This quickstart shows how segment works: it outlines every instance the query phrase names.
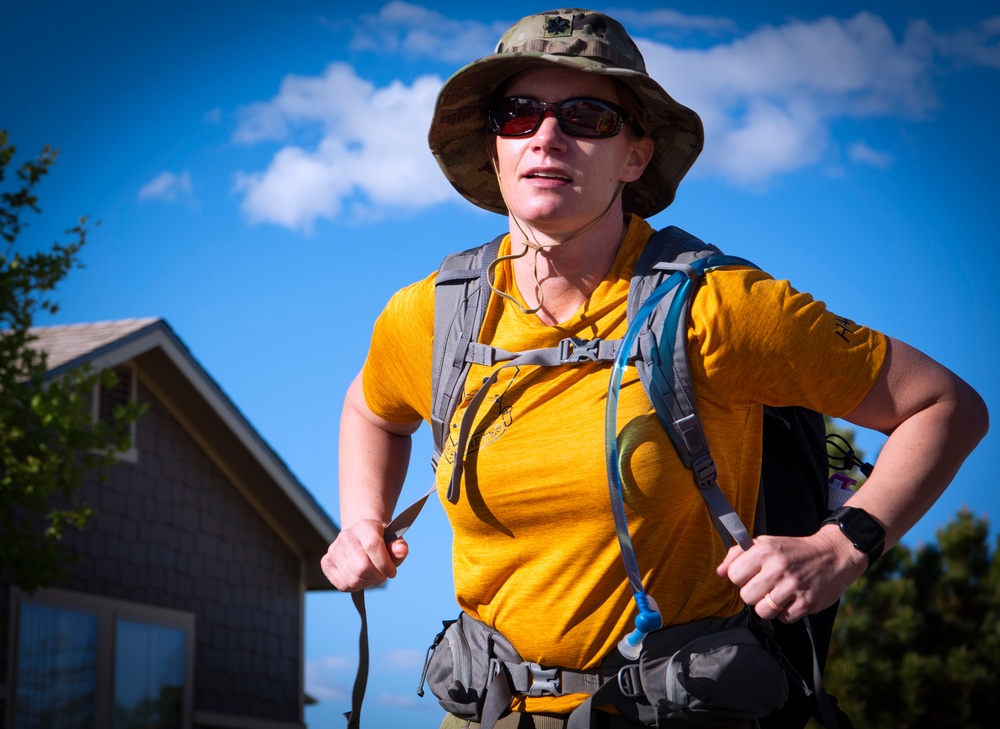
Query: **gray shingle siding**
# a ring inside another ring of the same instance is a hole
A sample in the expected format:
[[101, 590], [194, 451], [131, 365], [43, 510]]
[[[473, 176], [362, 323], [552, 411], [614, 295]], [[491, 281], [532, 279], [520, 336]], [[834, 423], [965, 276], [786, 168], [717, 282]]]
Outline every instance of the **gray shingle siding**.
[[[195, 710], [288, 721], [301, 720], [299, 667], [301, 663], [300, 561], [160, 401], [140, 383], [139, 400], [150, 405], [138, 424], [136, 440], [139, 455], [136, 464], [122, 462], [112, 468], [106, 482], [90, 476], [80, 494], [98, 513], [82, 534], [69, 534], [65, 544], [81, 558], [72, 577], [58, 587], [191, 612], [196, 615]], [[0, 622], [9, 607], [5, 589], [0, 588]], [[0, 660], [0, 681], [7, 666]]]

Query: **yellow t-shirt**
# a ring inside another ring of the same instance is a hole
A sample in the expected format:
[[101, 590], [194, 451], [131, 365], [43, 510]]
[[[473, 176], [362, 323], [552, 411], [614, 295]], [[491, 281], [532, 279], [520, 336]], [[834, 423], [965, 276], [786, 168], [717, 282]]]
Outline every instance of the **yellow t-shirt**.
[[[457, 598], [462, 609], [505, 634], [523, 658], [544, 665], [591, 669], [632, 629], [635, 613], [611, 514], [604, 455], [605, 405], [611, 365], [603, 362], [554, 367], [512, 367], [503, 371], [480, 410], [467, 449], [460, 501], [453, 505], [444, 498], [454, 461], [454, 439], [447, 444], [437, 472], [438, 489], [454, 532], [453, 565]], [[870, 390], [883, 362], [886, 346], [883, 335], [835, 316], [821, 303], [760, 271], [730, 268], [709, 273], [694, 299], [688, 341], [697, 404], [718, 470], [718, 483], [745, 523], [752, 526], [760, 474], [762, 404], [803, 405], [838, 417], [852, 410]], [[736, 587], [714, 573], [726, 553], [689, 471], [682, 465], [657, 418], [633, 367], [627, 369], [620, 390], [618, 428], [627, 519], [646, 591], [656, 601], [666, 625], [736, 613], [742, 606]], [[430, 418], [434, 275], [397, 292], [377, 321], [363, 375], [366, 403], [377, 415], [398, 423]], [[634, 215], [611, 270], [578, 312], [558, 326], [549, 326], [493, 295], [479, 341], [512, 351], [555, 346], [564, 337], [619, 339], [625, 334], [628, 287], [634, 264], [653, 230]], [[582, 701], [583, 696], [529, 698], [513, 705], [520, 710], [568, 712]], [[474, 364], [467, 379], [465, 400], [452, 422], [459, 423], [466, 403], [492, 369]], [[507, 264], [497, 266], [495, 286], [521, 300]], [[510, 250], [507, 237], [500, 255]]]

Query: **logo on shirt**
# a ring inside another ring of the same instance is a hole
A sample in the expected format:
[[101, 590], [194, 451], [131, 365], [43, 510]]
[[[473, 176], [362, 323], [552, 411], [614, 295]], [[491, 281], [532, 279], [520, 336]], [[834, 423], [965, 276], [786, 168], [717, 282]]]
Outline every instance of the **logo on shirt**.
[[[498, 381], [493, 387], [501, 391], [488, 396], [478, 415], [480, 419], [475, 429], [469, 437], [466, 449], [466, 456], [487, 446], [499, 439], [513, 423], [513, 414], [509, 393], [519, 373], [519, 367], [509, 368], [511, 375], [505, 379], [505, 372], [498, 376]], [[470, 401], [477, 391], [463, 391], [463, 400], [452, 421], [449, 437], [444, 449], [443, 458], [449, 463], [454, 463], [461, 420]]]
[[857, 327], [856, 323], [846, 318], [838, 316], [834, 317], [835, 324], [834, 333], [846, 342], [850, 343], [849, 335], [853, 335], [857, 331]]

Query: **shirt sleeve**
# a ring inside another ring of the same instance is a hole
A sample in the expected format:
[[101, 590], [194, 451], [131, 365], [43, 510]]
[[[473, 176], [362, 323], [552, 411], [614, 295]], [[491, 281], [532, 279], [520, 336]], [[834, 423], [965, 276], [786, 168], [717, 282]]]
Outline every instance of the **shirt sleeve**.
[[366, 403], [373, 413], [390, 422], [407, 423], [430, 419], [431, 399], [431, 372], [433, 351], [434, 291], [436, 273], [399, 291], [392, 297], [375, 323], [370, 347], [362, 372], [362, 386]]
[[692, 327], [689, 338], [692, 366], [708, 384], [707, 396], [731, 407], [747, 407], [755, 404], [804, 406], [840, 418], [856, 407], [872, 387], [884, 363], [887, 347], [885, 335], [829, 311], [824, 303], [794, 289], [788, 281], [774, 279], [764, 272], [748, 269], [723, 269], [709, 273], [692, 306]]

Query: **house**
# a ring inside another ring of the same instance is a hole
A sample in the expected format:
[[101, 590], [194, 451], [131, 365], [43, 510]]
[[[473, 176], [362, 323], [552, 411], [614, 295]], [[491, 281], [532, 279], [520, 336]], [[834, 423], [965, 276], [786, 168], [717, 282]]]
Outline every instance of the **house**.
[[136, 424], [132, 448], [110, 470], [105, 481], [90, 475], [80, 494], [97, 512], [84, 531], [67, 535], [64, 543], [81, 559], [72, 565], [72, 575], [56, 587], [29, 595], [0, 582], [0, 698], [6, 727], [49, 729], [53, 727], [177, 727], [181, 729], [290, 729], [304, 727], [304, 592], [331, 588], [319, 569], [319, 559], [338, 532], [336, 525], [197, 361], [163, 319], [136, 319], [101, 323], [36, 328], [34, 348], [46, 350], [51, 377], [87, 363], [95, 369], [114, 368], [120, 377], [117, 388], [95, 392], [95, 411], [121, 397], [136, 398], [148, 408]]

